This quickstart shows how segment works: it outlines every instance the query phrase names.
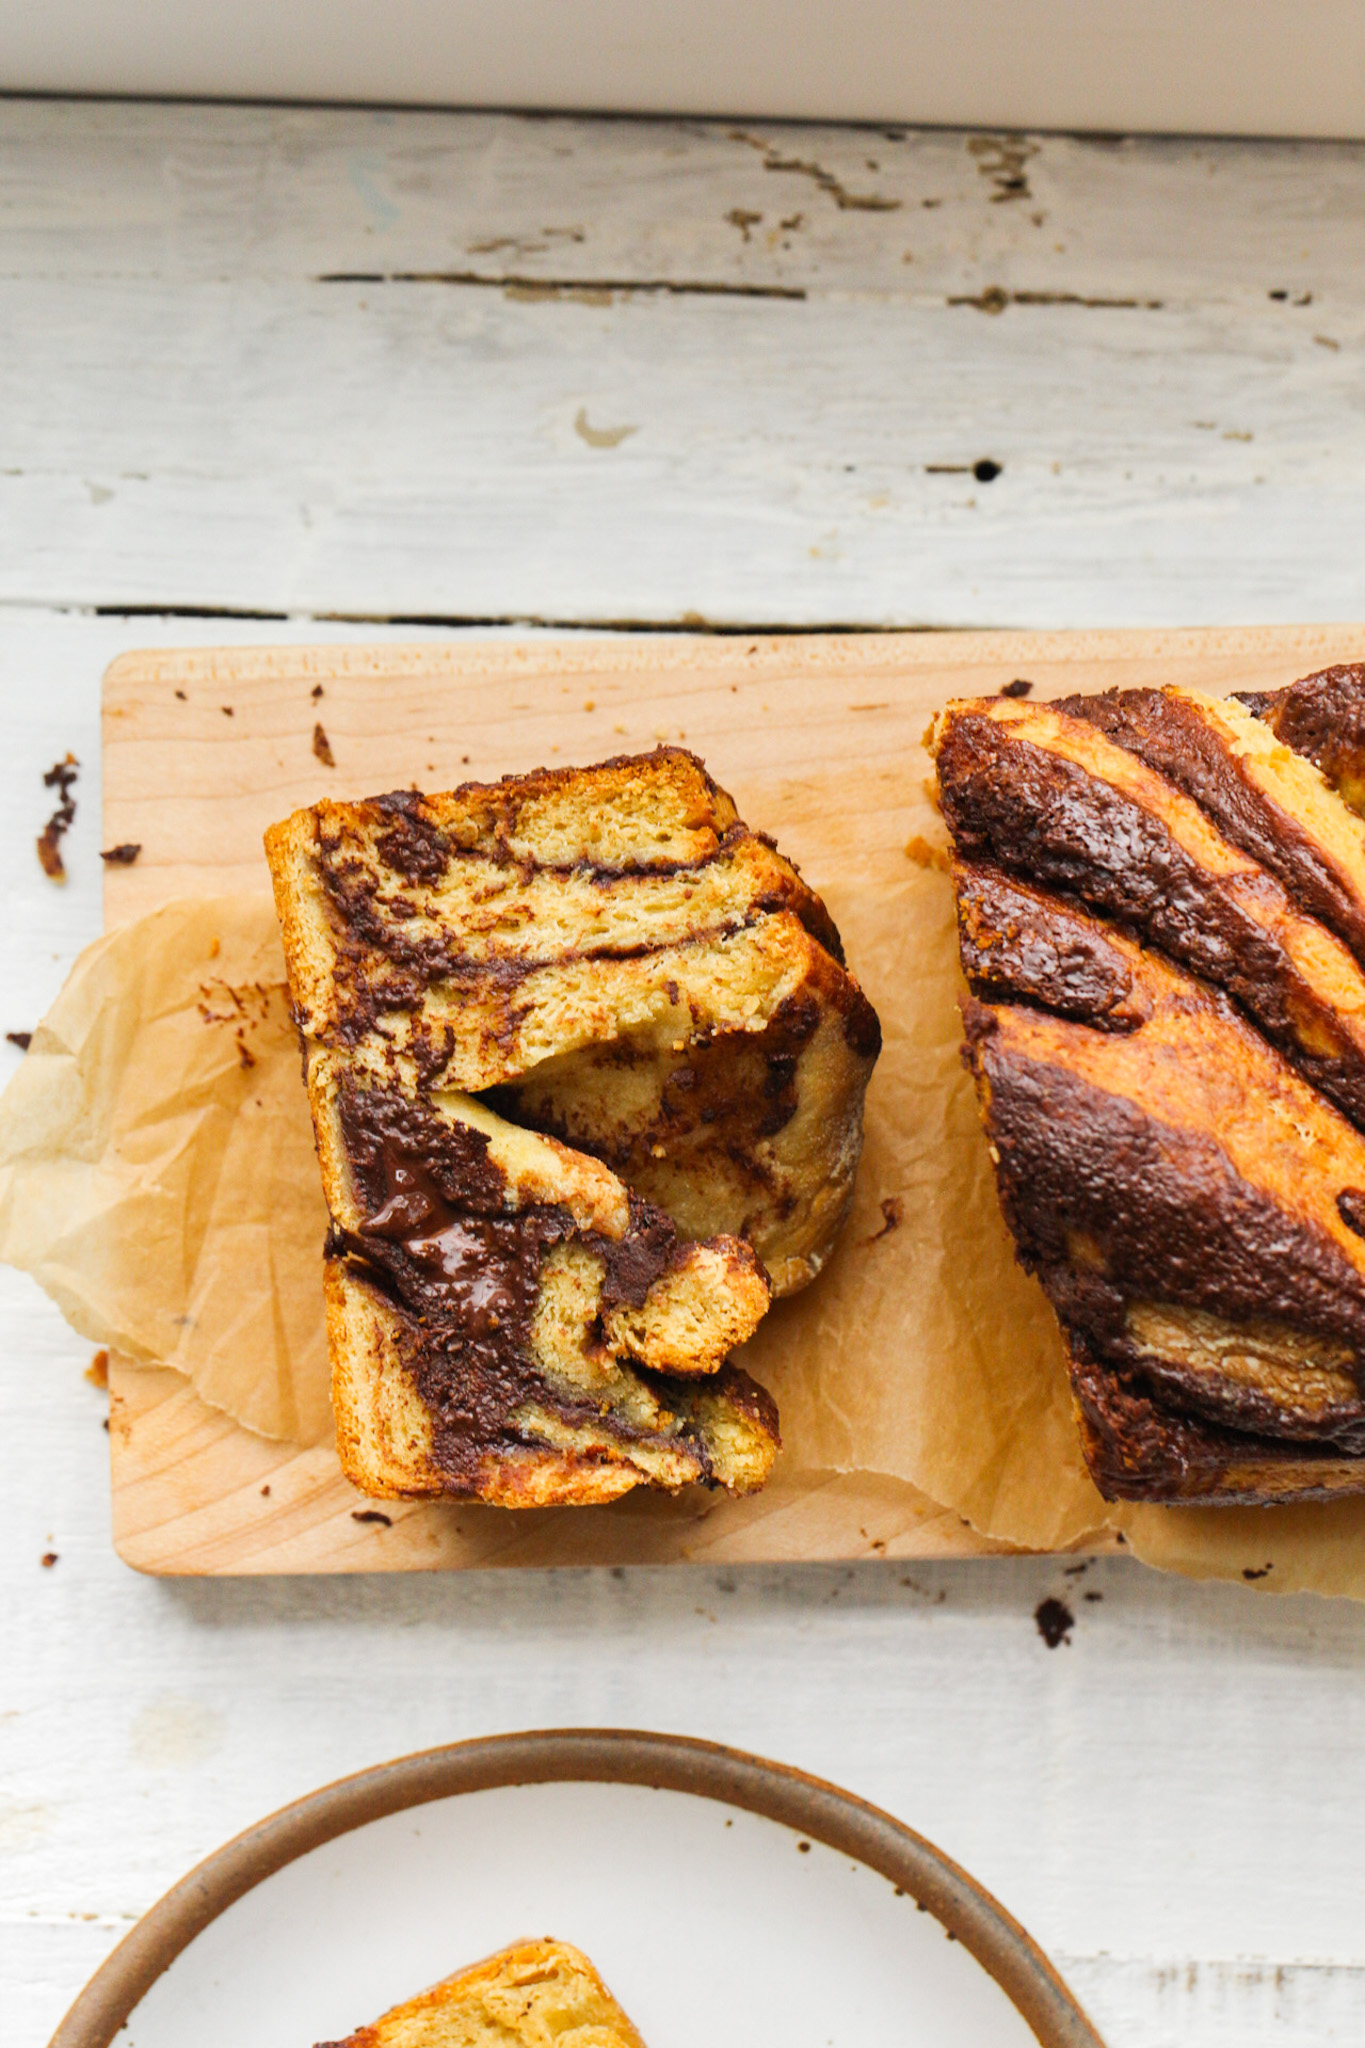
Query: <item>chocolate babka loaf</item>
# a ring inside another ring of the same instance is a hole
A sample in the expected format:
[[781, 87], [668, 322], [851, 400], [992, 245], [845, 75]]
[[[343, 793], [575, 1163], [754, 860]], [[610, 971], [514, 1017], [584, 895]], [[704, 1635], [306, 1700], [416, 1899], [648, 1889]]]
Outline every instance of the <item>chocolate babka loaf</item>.
[[585, 1954], [566, 1943], [538, 1939], [508, 1948], [396, 2007], [342, 2041], [318, 2044], [318, 2048], [545, 2048], [561, 2040], [566, 2048], [643, 2048], [642, 2039]]
[[747, 828], [692, 755], [666, 748], [649, 757], [529, 775], [430, 798], [407, 791], [356, 804], [323, 803], [271, 829], [267, 841], [332, 1228], [324, 1278], [342, 1467], [369, 1493], [462, 1493], [506, 1505], [607, 1500], [641, 1482], [673, 1488], [698, 1478], [742, 1493], [764, 1483], [777, 1448], [777, 1417], [768, 1396], [727, 1360], [759, 1323], [772, 1291], [791, 1291], [819, 1271], [850, 1200], [861, 1140], [862, 1098], [880, 1040], [875, 1015], [845, 968], [829, 914], [787, 860]]
[[1215, 1503], [1275, 1501], [1365, 1490], [1365, 827], [1309, 756], [1328, 752], [1312, 697], [1341, 689], [1339, 669], [1249, 705], [1179, 689], [1115, 691], [1044, 705], [997, 699], [950, 704], [931, 730], [940, 799], [953, 841], [967, 1045], [1004, 1211], [1021, 1259], [1046, 1288], [1068, 1342], [1075, 1399], [1088, 1465], [1106, 1497]]
[[1333, 665], [1274, 693], [1238, 693], [1238, 699], [1264, 720], [1283, 744], [1313, 761], [1351, 809], [1365, 815], [1365, 663]]

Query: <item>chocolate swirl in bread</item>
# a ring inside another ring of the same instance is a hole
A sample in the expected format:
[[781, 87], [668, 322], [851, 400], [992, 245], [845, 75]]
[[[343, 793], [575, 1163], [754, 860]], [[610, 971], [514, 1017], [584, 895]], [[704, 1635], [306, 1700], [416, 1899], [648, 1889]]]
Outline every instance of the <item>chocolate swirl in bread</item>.
[[694, 756], [667, 749], [585, 770], [546, 771], [432, 797], [410, 792], [302, 811], [266, 836], [333, 1228], [325, 1278], [342, 1465], [368, 1491], [468, 1493], [507, 1505], [608, 1499], [640, 1482], [674, 1487], [698, 1479], [745, 1491], [763, 1483], [777, 1447], [776, 1413], [769, 1398], [728, 1361], [777, 1293], [805, 1284], [825, 1259], [853, 1192], [864, 1090], [879, 1043], [877, 1019], [843, 964], [839, 937], [822, 903], [766, 839], [749, 832]]
[[1068, 1339], [1078, 1419], [1091, 1472], [1108, 1498], [1232, 1502], [1301, 1498], [1365, 1489], [1365, 841], [1365, 828], [1317, 771], [1242, 705], [1180, 690], [1136, 690], [1034, 706], [994, 700], [949, 705], [932, 733], [941, 801], [954, 841], [961, 959], [970, 988], [964, 1054], [975, 1078], [1001, 1200], [1021, 1260], [1043, 1283]]

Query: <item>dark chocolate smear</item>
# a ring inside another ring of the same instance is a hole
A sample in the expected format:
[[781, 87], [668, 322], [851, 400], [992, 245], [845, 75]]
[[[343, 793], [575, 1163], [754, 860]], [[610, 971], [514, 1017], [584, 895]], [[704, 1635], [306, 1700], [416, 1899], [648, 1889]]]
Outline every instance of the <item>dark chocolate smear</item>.
[[[1277, 1047], [1358, 1126], [1365, 1129], [1365, 1058], [1345, 1039], [1334, 1011], [1305, 981], [1271, 931], [1254, 921], [1220, 884], [1178, 845], [1161, 819], [1089, 771], [1030, 742], [1012, 739], [988, 718], [962, 717], [951, 724], [938, 757], [939, 779], [945, 816], [959, 852], [1065, 892], [1127, 924], [1146, 940], [1235, 996]], [[1267, 874], [1260, 883], [1269, 904], [1291, 909], [1278, 882]], [[1311, 1024], [1314, 1050], [1304, 1047], [1304, 1022]]]
[[1144, 1021], [1147, 1005], [1133, 998], [1133, 974], [1129, 963], [1096, 921], [1061, 902], [1011, 880], [996, 868], [960, 862], [955, 872], [961, 963], [975, 994], [987, 998], [1029, 1001], [1064, 1016], [1082, 1019], [1101, 1030], [1130, 1031]]
[[[1328, 1235], [1278, 1207], [1268, 1195], [1245, 1180], [1210, 1136], [1157, 1120], [1133, 1103], [1065, 1071], [1004, 1048], [988, 1008], [966, 1003], [967, 1059], [989, 1082], [986, 1127], [998, 1155], [997, 1180], [1002, 1207], [1026, 1267], [1037, 1272], [1068, 1328], [1084, 1325], [1101, 1344], [1122, 1344], [1127, 1300], [1143, 1299], [1203, 1308], [1234, 1322], [1272, 1320], [1337, 1339], [1365, 1362], [1365, 1279]], [[1084, 1266], [1075, 1263], [1079, 1247], [1086, 1247]]]
[[404, 1361], [433, 1420], [433, 1461], [456, 1485], [472, 1485], [484, 1456], [528, 1441], [511, 1424], [516, 1409], [531, 1398], [571, 1423], [590, 1422], [629, 1440], [643, 1435], [583, 1396], [567, 1397], [546, 1381], [531, 1352], [530, 1336], [545, 1256], [554, 1245], [576, 1237], [605, 1261], [602, 1302], [641, 1305], [653, 1283], [682, 1253], [672, 1222], [648, 1204], [631, 1197], [631, 1229], [619, 1243], [578, 1229], [567, 1209], [546, 1205], [507, 1211], [505, 1177], [489, 1157], [488, 1137], [464, 1124], [450, 1125], [426, 1105], [385, 1090], [346, 1084], [339, 1095], [342, 1130], [356, 1192], [366, 1219], [356, 1232], [334, 1232], [328, 1250], [357, 1259], [400, 1312]]
[[1093, 725], [1191, 797], [1231, 843], [1250, 855], [1283, 883], [1298, 907], [1321, 919], [1361, 961], [1365, 961], [1365, 911], [1346, 878], [1299, 823], [1253, 783], [1244, 766], [1194, 704], [1151, 688], [1069, 698], [1051, 707]]

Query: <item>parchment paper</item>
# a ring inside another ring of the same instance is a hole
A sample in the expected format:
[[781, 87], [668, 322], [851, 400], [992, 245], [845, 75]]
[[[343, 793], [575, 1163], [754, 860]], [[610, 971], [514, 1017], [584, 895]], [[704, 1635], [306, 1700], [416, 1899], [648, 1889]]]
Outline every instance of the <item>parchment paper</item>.
[[[918, 841], [912, 857], [826, 891], [857, 971], [882, 1018], [886, 1045], [868, 1096], [866, 1146], [854, 1208], [831, 1266], [804, 1294], [776, 1306], [742, 1357], [780, 1402], [787, 1471], [863, 1471], [908, 1481], [990, 1537], [1053, 1549], [1103, 1527], [1117, 1528], [1147, 1561], [1194, 1575], [1243, 1578], [1261, 1588], [1365, 1595], [1365, 1501], [1265, 1510], [1107, 1508], [1086, 1476], [1072, 1417], [1060, 1335], [1039, 1289], [1018, 1269], [999, 1213], [970, 1083], [959, 1062], [958, 978], [950, 885]], [[201, 1397], [261, 1434], [315, 1445], [331, 1438], [319, 1265], [326, 1223], [272, 905], [265, 895], [183, 898], [99, 941], [82, 955], [0, 1103], [0, 1258], [33, 1273], [80, 1332], [144, 1364], [166, 1363], [187, 1374]]]

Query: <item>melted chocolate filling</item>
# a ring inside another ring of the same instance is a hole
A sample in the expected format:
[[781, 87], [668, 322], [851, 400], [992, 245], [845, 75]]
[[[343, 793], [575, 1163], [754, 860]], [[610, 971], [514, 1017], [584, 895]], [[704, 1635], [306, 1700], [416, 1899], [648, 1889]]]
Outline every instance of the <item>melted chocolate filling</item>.
[[1365, 960], [1365, 911], [1348, 884], [1299, 823], [1254, 784], [1242, 763], [1194, 704], [1147, 689], [1072, 697], [1051, 707], [1093, 725], [1193, 798], [1229, 841], [1251, 855], [1285, 885], [1298, 905], [1323, 921], [1361, 960]]
[[[1064, 892], [1113, 917], [1190, 969], [1228, 990], [1308, 1080], [1365, 1130], [1365, 1058], [1343, 1037], [1334, 1011], [1306, 982], [1271, 931], [1260, 924], [1177, 844], [1162, 820], [1090, 772], [1029, 741], [1012, 740], [989, 719], [968, 717], [955, 720], [940, 751], [938, 766], [945, 816], [959, 851]], [[1289, 907], [1279, 884], [1267, 874], [1261, 887]]]
[[627, 1439], [642, 1435], [586, 1399], [566, 1397], [547, 1382], [531, 1352], [530, 1336], [545, 1256], [554, 1245], [576, 1237], [604, 1260], [603, 1304], [642, 1305], [651, 1285], [676, 1262], [682, 1251], [670, 1219], [632, 1196], [630, 1228], [620, 1242], [579, 1230], [567, 1209], [546, 1205], [507, 1211], [505, 1177], [489, 1156], [488, 1137], [464, 1124], [450, 1125], [427, 1107], [389, 1091], [345, 1084], [339, 1097], [342, 1131], [356, 1192], [367, 1219], [356, 1232], [333, 1232], [328, 1251], [357, 1260], [399, 1313], [403, 1359], [433, 1420], [432, 1461], [456, 1483], [471, 1483], [484, 1456], [529, 1441], [510, 1422], [517, 1408], [530, 1398], [571, 1422], [590, 1421]]

